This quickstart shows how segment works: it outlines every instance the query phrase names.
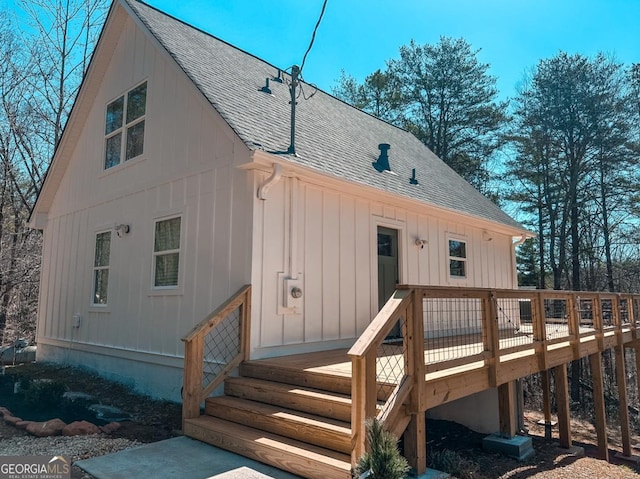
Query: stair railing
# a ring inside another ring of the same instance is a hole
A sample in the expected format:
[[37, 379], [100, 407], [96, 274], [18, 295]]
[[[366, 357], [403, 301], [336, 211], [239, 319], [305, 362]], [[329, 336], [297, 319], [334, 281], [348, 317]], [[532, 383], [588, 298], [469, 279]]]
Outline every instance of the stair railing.
[[398, 436], [404, 432], [411, 418], [410, 413], [418, 411], [421, 387], [424, 382], [424, 351], [422, 309], [422, 297], [417, 300], [413, 289], [399, 287], [349, 351], [352, 364], [352, 460], [353, 464], [365, 451], [366, 435], [365, 420], [376, 416], [384, 427]]
[[251, 285], [245, 285], [223, 304], [205, 318], [181, 339], [185, 344], [182, 415], [184, 420], [199, 417], [201, 404], [228, 376], [243, 360], [248, 359], [250, 331]]

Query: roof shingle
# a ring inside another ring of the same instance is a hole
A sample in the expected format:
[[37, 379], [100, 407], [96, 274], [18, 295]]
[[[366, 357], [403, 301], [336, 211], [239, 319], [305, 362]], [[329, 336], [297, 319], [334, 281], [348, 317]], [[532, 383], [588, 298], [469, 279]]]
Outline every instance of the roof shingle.
[[[278, 68], [219, 39], [136, 0], [124, 0], [245, 144], [251, 149], [260, 149], [281, 155], [290, 161], [339, 178], [502, 224], [520, 230], [524, 228], [471, 186], [410, 133], [378, 119], [351, 106], [320, 90], [308, 99], [299, 98], [296, 113], [296, 156], [286, 154], [290, 137], [290, 94], [287, 84], [270, 81], [271, 95], [260, 91], [266, 79], [277, 76]], [[395, 174], [379, 173], [371, 166], [379, 154], [378, 146], [381, 142], [392, 145], [389, 154], [391, 168]], [[317, 89], [313, 86], [302, 82], [302, 87], [307, 97]], [[409, 183], [413, 167], [419, 182], [418, 186]]]

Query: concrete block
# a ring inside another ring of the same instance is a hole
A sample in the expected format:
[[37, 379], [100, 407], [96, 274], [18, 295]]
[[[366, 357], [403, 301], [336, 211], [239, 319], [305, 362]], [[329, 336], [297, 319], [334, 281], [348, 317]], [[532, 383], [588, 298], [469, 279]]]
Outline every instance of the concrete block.
[[533, 456], [534, 452], [531, 438], [524, 436], [515, 436], [511, 438], [506, 438], [502, 437], [498, 434], [493, 434], [483, 439], [483, 449], [488, 452], [493, 453], [497, 453], [523, 461]]

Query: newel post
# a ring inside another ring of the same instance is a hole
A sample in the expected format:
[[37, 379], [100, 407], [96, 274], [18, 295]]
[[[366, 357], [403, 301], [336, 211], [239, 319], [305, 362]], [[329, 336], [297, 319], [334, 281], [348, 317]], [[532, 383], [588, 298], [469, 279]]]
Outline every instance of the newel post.
[[406, 313], [408, 336], [407, 350], [405, 362], [408, 366], [406, 373], [412, 377], [413, 381], [409, 402], [408, 412], [411, 416], [409, 424], [404, 437], [405, 456], [416, 474], [423, 474], [427, 468], [426, 445], [425, 413], [426, 409], [425, 386], [424, 334], [423, 313], [423, 293], [415, 288], [412, 293], [412, 301], [408, 307]]
[[371, 351], [367, 352], [364, 356], [352, 356], [352, 409], [351, 416], [352, 438], [352, 464], [355, 464], [360, 457], [366, 451], [366, 427], [365, 423], [367, 418], [375, 417], [376, 413], [377, 394], [376, 387], [376, 351], [373, 347]]
[[203, 338], [200, 333], [191, 339], [185, 342], [185, 350], [183, 388], [183, 398], [182, 416], [183, 420], [199, 417], [202, 392], [203, 360], [204, 350]]

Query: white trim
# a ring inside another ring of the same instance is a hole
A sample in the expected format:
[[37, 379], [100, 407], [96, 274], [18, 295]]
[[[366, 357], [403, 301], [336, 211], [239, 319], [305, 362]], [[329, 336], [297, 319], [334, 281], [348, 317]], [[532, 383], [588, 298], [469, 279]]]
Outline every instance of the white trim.
[[[445, 266], [447, 277], [447, 282], [450, 284], [461, 285], [465, 285], [469, 282], [470, 264], [470, 257], [469, 238], [465, 235], [458, 234], [449, 232], [445, 232]], [[464, 243], [465, 247], [465, 257], [450, 256], [450, 242], [453, 241]], [[451, 275], [450, 262], [452, 259], [456, 261], [462, 261], [464, 265], [465, 276], [455, 276]]]
[[[149, 102], [150, 83], [148, 77], [137, 83], [133, 86], [115, 96], [106, 102], [103, 108], [103, 121], [102, 125], [103, 137], [103, 149], [101, 169], [103, 173], [111, 172], [134, 161], [144, 158], [147, 150], [144, 146], [147, 133], [147, 106]], [[128, 95], [134, 90], [144, 84], [146, 84], [145, 101], [145, 113], [141, 116], [136, 118], [130, 122], [127, 122]], [[143, 151], [140, 155], [127, 159], [126, 157], [128, 129], [144, 121], [145, 136], [143, 136]], [[121, 126], [106, 134], [106, 126], [107, 110], [110, 104], [120, 99], [123, 98], [122, 113], [122, 121]], [[119, 163], [106, 169], [106, 154], [107, 140], [114, 137], [121, 134], [121, 139]]]
[[[112, 244], [113, 236], [111, 227], [103, 227], [94, 230], [93, 253], [91, 260], [91, 268], [92, 282], [90, 303], [89, 306], [90, 310], [94, 310], [102, 312], [110, 312], [110, 305], [109, 301], [110, 297], [110, 288], [111, 282], [109, 278], [107, 281], [107, 299], [106, 303], [95, 303], [96, 273], [97, 270], [107, 270], [110, 277], [111, 276], [112, 262]], [[108, 265], [96, 267], [95, 263], [95, 258], [97, 250], [97, 236], [105, 233], [109, 233], [109, 260]]]
[[182, 369], [184, 365], [184, 355], [171, 355], [154, 352], [139, 351], [127, 348], [90, 343], [67, 340], [45, 337], [37, 337], [37, 343], [57, 347], [107, 356], [158, 365], [174, 367]]
[[[178, 295], [183, 294], [183, 288], [184, 280], [183, 276], [184, 264], [185, 221], [185, 215], [184, 210], [178, 212], [154, 217], [152, 222], [151, 249], [152, 258], [151, 263], [150, 287], [149, 296]], [[159, 252], [155, 252], [155, 245], [156, 223], [169, 220], [176, 218], [180, 218], [180, 229], [179, 248], [172, 250], [162, 250], [162, 255], [178, 253], [178, 262], [177, 285], [167, 286], [155, 286], [155, 268], [156, 258]]]
[[371, 310], [373, 314], [372, 320], [376, 316], [379, 310], [378, 299], [378, 256], [377, 249], [378, 245], [377, 234], [378, 226], [397, 230], [398, 234], [398, 253], [398, 280], [399, 284], [407, 283], [405, 276], [408, 269], [407, 265], [406, 250], [404, 244], [406, 233], [406, 225], [404, 221], [387, 218], [373, 214], [370, 221], [371, 227], [370, 233], [371, 237]]
[[270, 174], [274, 163], [280, 163], [283, 167], [282, 177], [297, 177], [307, 183], [325, 188], [333, 188], [339, 191], [349, 191], [354, 195], [377, 202], [399, 207], [449, 221], [454, 221], [493, 232], [513, 236], [529, 235], [533, 236], [533, 233], [523, 228], [508, 225], [495, 220], [485, 218], [461, 211], [440, 206], [418, 199], [402, 196], [359, 183], [329, 175], [299, 164], [293, 163], [279, 156], [260, 150], [253, 150], [251, 154], [251, 162], [237, 166], [239, 168], [249, 170], [256, 169]]

